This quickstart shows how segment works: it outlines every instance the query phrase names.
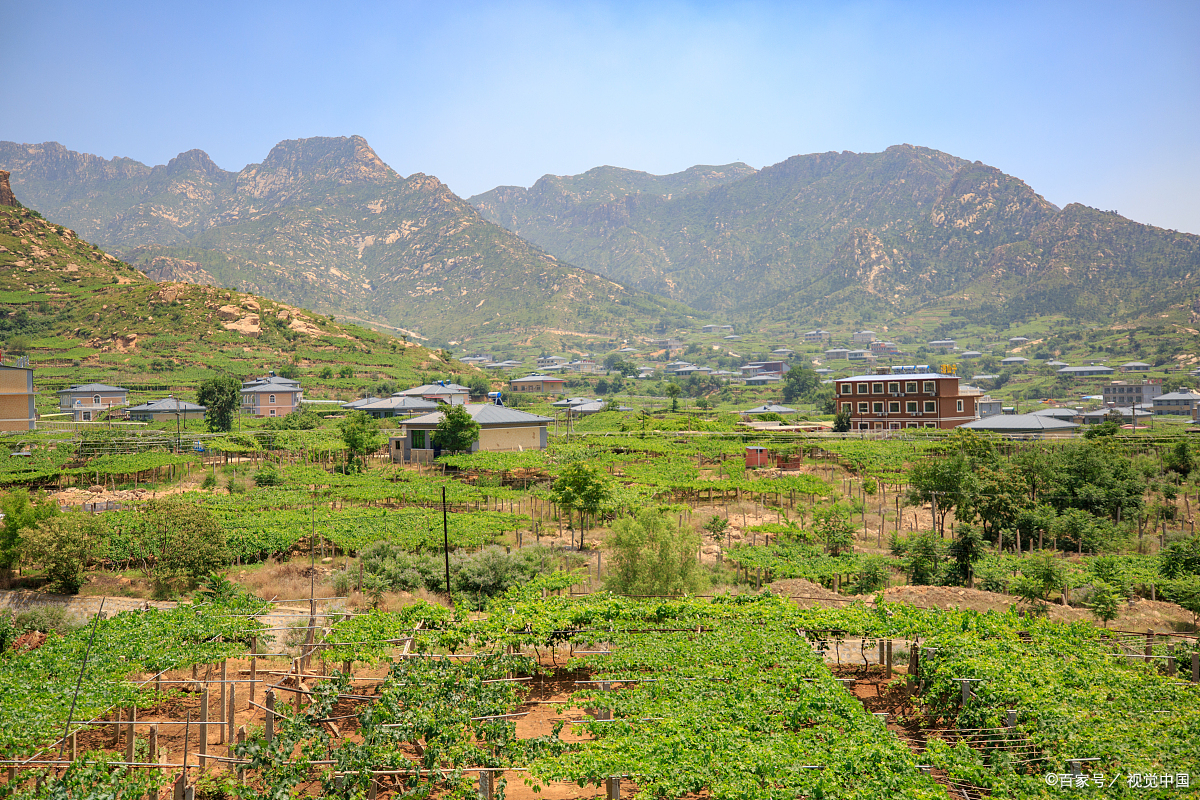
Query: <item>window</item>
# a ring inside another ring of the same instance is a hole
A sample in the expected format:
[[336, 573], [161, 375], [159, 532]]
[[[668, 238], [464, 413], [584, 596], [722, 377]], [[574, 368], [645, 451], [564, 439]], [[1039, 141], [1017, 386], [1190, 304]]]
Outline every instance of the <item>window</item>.
[[918, 401], [906, 401], [906, 412], [910, 414], [916, 413], [918, 410]]
[[964, 412], [964, 401], [960, 399], [956, 401], [956, 408], [957, 412]]
[[919, 427], [919, 424], [915, 422], [910, 422], [906, 424], [906, 428], [915, 428]]
[[862, 430], [869, 430], [870, 426], [869, 423], [859, 423], [859, 429]]
[[918, 391], [917, 386], [917, 381], [905, 382], [905, 391], [914, 393]]
[[900, 427], [900, 423], [896, 422], [891, 422], [893, 423], [889, 423], [889, 428], [893, 430], [898, 430]]
[[880, 383], [872, 383], [872, 394], [884, 394], [884, 385], [881, 381]]
[[933, 394], [936, 392], [935, 381], [925, 381], [923, 385], [925, 393]]
[[924, 413], [936, 413], [937, 409], [936, 401], [924, 401]]
[[853, 403], [845, 402], [841, 404], [842, 411], [848, 414], [852, 413]]
[[412, 433], [412, 449], [426, 449], [426, 430], [414, 430]]
[[883, 429], [883, 423], [879, 422], [875, 422], [877, 423], [874, 423], [874, 429], [879, 430]]
[[888, 409], [889, 413], [900, 413], [900, 403], [897, 401], [893, 401], [888, 404]]
[[868, 394], [868, 383], [858, 383], [857, 386], [857, 393], [862, 394]]
[[900, 389], [899, 388], [900, 384], [897, 382], [888, 383], [888, 393], [899, 393]]
[[884, 407], [884, 403], [880, 402], [874, 402], [873, 405], [873, 411], [876, 413], [883, 413]]
[[82, 412], [82, 421], [91, 421], [91, 411]]
[[271, 417], [275, 417], [276, 415], [276, 410], [273, 408], [269, 410], [269, 416]]
[[93, 399], [93, 404], [97, 406], [101, 404], [101, 397], [98, 395], [94, 395], [92, 399]]
[[930, 422], [926, 422], [925, 424], [924, 422], [924, 427], [929, 428], [935, 428], [937, 427], [936, 423]]
[[869, 411], [869, 404], [865, 402], [860, 402], [858, 405], [858, 414], [867, 414]]
[[270, 394], [268, 403], [272, 404], [276, 403], [276, 397], [275, 395], [271, 395]]
[[849, 395], [853, 393], [853, 385], [849, 383], [840, 384], [840, 395]]

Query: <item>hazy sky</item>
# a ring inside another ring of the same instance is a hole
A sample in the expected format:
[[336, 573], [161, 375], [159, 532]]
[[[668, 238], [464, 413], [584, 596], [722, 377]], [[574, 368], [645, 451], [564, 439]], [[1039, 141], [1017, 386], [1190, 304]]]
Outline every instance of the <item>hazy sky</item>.
[[529, 185], [545, 173], [572, 174], [606, 163], [658, 173], [741, 160], [759, 168], [797, 154], [832, 150], [877, 151], [899, 142], [923, 145], [987, 163], [1019, 177], [1056, 205], [1079, 202], [1157, 225], [1200, 233], [1200, 2], [964, 2], [760, 3], [701, 2], [421, 3], [0, 2], [5, 62], [0, 138], [24, 142], [58, 141], [71, 149], [158, 164], [191, 147], [203, 149], [226, 170], [261, 161], [279, 140], [319, 135], [362, 135], [398, 172], [435, 174], [464, 198], [500, 184]]

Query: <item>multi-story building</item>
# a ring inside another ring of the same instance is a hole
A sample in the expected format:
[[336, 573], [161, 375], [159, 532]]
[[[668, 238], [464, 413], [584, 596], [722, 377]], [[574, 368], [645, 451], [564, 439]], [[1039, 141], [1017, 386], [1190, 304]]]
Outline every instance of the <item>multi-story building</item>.
[[1102, 390], [1103, 399], [1106, 406], [1149, 406], [1155, 398], [1163, 394], [1161, 379], [1153, 379], [1140, 383], [1132, 383], [1124, 381], [1114, 381]]
[[302, 390], [297, 380], [271, 375], [267, 377], [243, 382], [241, 392], [241, 412], [256, 417], [271, 417], [284, 416], [299, 409], [302, 399]]
[[802, 335], [805, 343], [817, 343], [829, 341], [831, 338], [831, 334], [827, 331], [818, 329], [807, 332]]
[[915, 374], [870, 374], [835, 380], [835, 397], [839, 409], [850, 412], [852, 431], [891, 430], [922, 427], [950, 429], [978, 418], [979, 394], [964, 395], [960, 393], [959, 376], [926, 372]]
[[1157, 416], [1170, 415], [1193, 416], [1195, 410], [1200, 404], [1200, 394], [1190, 390], [1186, 390], [1164, 394], [1160, 394], [1153, 399], [1153, 414]]
[[877, 339], [875, 332], [867, 330], [862, 330], [852, 334], [851, 339], [851, 343], [856, 343], [869, 344]]
[[127, 405], [128, 390], [124, 388], [97, 383], [73, 385], [58, 392], [60, 410], [73, 412], [75, 422], [89, 422], [98, 420], [103, 412], [113, 408]]

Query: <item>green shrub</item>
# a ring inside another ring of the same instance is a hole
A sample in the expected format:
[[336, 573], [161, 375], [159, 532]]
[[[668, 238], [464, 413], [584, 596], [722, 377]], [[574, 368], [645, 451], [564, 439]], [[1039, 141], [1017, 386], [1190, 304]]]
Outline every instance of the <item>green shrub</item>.
[[261, 487], [269, 487], [282, 485], [284, 482], [283, 476], [274, 464], [266, 464], [254, 474], [254, 481], [256, 486]]
[[19, 636], [30, 631], [39, 631], [43, 633], [53, 633], [64, 635], [80, 627], [71, 622], [64, 606], [43, 606], [17, 614], [13, 620], [16, 635]]

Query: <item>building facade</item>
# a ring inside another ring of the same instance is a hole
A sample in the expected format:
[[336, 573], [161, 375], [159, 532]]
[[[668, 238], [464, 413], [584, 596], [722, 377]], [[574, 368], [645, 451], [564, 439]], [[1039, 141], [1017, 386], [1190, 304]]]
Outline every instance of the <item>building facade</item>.
[[1200, 394], [1189, 391], [1182, 391], [1158, 395], [1153, 399], [1153, 414], [1157, 416], [1171, 415], [1186, 416], [1193, 416], [1196, 408], [1200, 405]]
[[0, 431], [34, 430], [36, 424], [35, 399], [32, 368], [0, 364]]
[[240, 393], [241, 399], [241, 413], [260, 418], [284, 416], [299, 409], [302, 401], [302, 390], [298, 381], [272, 376], [271, 377], [244, 382]]
[[73, 412], [74, 422], [89, 422], [98, 420], [103, 412], [126, 405], [128, 392], [125, 388], [96, 383], [73, 385], [58, 392], [60, 410]]
[[1136, 406], [1150, 406], [1155, 398], [1163, 394], [1161, 380], [1156, 379], [1140, 383], [1131, 383], [1123, 381], [1115, 381], [1103, 388], [1102, 393], [1105, 405]]
[[518, 393], [555, 394], [563, 393], [565, 386], [565, 380], [561, 378], [543, 375], [531, 375], [509, 381], [510, 391]]
[[835, 395], [839, 410], [849, 412], [852, 431], [876, 431], [923, 427], [949, 429], [978, 418], [979, 394], [964, 395], [960, 393], [959, 376], [930, 373], [923, 374], [887, 375], [870, 374], [835, 380]]
[[[480, 426], [479, 437], [470, 452], [484, 451], [497, 452], [545, 449], [548, 442], [548, 424], [552, 419], [493, 404], [467, 404], [462, 406]], [[403, 425], [401, 435], [389, 438], [389, 452], [394, 463], [431, 462], [441, 451], [433, 443], [433, 433], [445, 415], [440, 411], [410, 419]]]

